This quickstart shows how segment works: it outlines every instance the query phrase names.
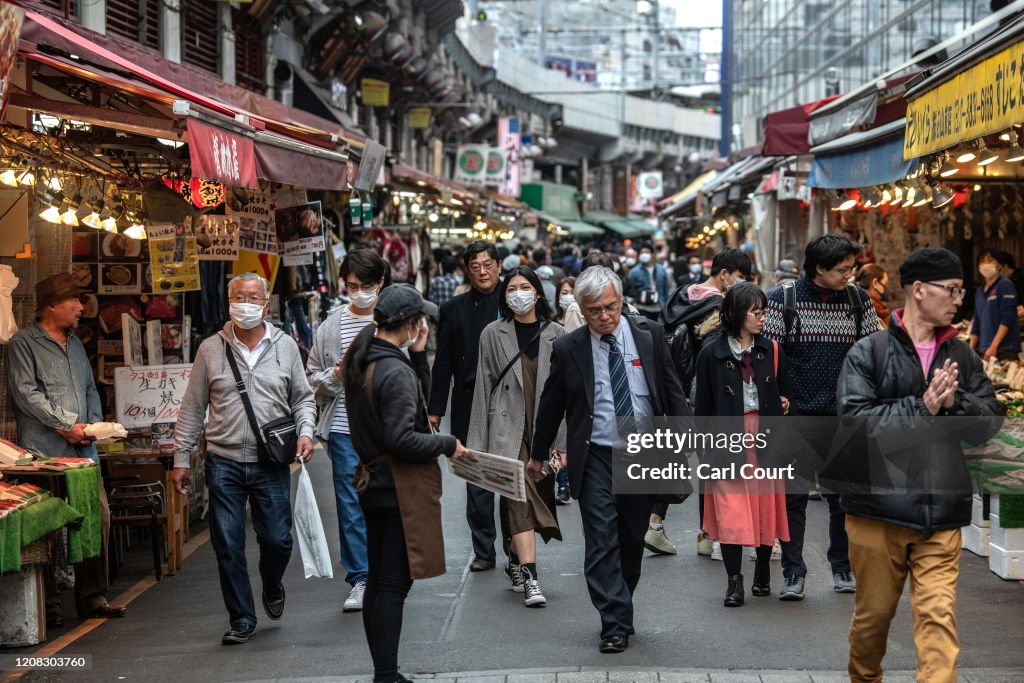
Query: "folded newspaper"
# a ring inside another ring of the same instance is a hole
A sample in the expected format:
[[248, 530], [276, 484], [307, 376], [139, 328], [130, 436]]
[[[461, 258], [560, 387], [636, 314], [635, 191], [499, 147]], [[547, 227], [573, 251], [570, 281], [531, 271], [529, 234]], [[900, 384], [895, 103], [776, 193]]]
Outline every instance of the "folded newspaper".
[[515, 501], [526, 502], [525, 467], [523, 461], [484, 452], [469, 450], [468, 454], [457, 460], [447, 459], [449, 472], [466, 481]]

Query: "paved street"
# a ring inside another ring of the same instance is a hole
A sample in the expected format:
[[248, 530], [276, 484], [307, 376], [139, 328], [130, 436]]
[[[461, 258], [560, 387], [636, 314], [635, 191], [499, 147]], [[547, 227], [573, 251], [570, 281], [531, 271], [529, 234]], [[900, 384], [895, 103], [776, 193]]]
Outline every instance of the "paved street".
[[[558, 508], [566, 541], [540, 548], [539, 572], [549, 606], [541, 610], [527, 610], [500, 571], [469, 574], [470, 547], [463, 517], [464, 489], [455, 479], [445, 478], [444, 508], [448, 573], [440, 578], [415, 584], [407, 602], [400, 660], [405, 674], [460, 683], [595, 683], [599, 681], [838, 681], [845, 669], [852, 596], [833, 594], [825, 555], [826, 504], [810, 503], [809, 596], [802, 604], [750, 597], [741, 609], [724, 609], [724, 565], [695, 555], [696, 505], [692, 500], [670, 511], [668, 533], [682, 547], [679, 557], [647, 557], [637, 599], [636, 634], [627, 653], [604, 656], [597, 651], [599, 621], [587, 597], [582, 571], [582, 535], [576, 506]], [[367, 681], [370, 664], [359, 615], [340, 612], [348, 588], [342, 579], [304, 581], [297, 548], [286, 579], [288, 607], [281, 622], [271, 622], [262, 614], [254, 640], [243, 646], [223, 647], [219, 639], [227, 625], [212, 549], [207, 541], [197, 548], [177, 575], [168, 577], [131, 601], [128, 618], [106, 622], [68, 646], [63, 653], [93, 654], [91, 673], [33, 672], [25, 681], [125, 680], [168, 681]], [[965, 553], [960, 586], [959, 616], [963, 680], [1022, 681], [1024, 662], [1019, 621], [1024, 609], [1024, 585], [1002, 581], [988, 571], [987, 561]], [[911, 680], [915, 659], [906, 597], [891, 632], [887, 667], [903, 674], [886, 680]], [[328, 461], [320, 449], [310, 468], [332, 547], [338, 546]], [[250, 570], [258, 596], [255, 538], [249, 531]], [[773, 586], [780, 584], [778, 563], [773, 563]], [[129, 587], [118, 584], [112, 596]]]

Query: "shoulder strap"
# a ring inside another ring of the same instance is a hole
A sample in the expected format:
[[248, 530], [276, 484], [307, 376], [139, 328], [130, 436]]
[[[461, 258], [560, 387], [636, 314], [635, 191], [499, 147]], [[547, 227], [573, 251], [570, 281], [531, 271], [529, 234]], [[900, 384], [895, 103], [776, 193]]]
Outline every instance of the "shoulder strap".
[[796, 302], [795, 281], [789, 280], [783, 283], [784, 305], [783, 310], [784, 332], [784, 338], [788, 344], [790, 340], [790, 336], [794, 329], [794, 324], [797, 320], [798, 316], [796, 306]]
[[779, 363], [778, 346], [777, 342], [773, 339], [772, 341], [773, 349], [774, 373], [775, 377], [778, 378], [778, 367]]
[[508, 363], [499, 374], [490, 392], [489, 398], [493, 398], [495, 392], [506, 375], [519, 360], [522, 356], [527, 348], [535, 341], [539, 339], [541, 335], [550, 323], [550, 320], [543, 322], [537, 333], [531, 339]]
[[887, 354], [889, 342], [889, 333], [884, 330], [870, 335], [870, 340], [873, 363], [873, 377], [876, 389], [880, 384], [884, 375], [884, 365], [887, 359]]
[[863, 326], [864, 308], [858, 287], [851, 283], [847, 283], [845, 289], [848, 301], [854, 314], [856, 329], [856, 336], [859, 340], [863, 333]]
[[367, 396], [369, 408], [382, 434], [384, 430], [383, 423], [378, 412], [376, 403], [374, 398], [373, 383], [373, 377], [376, 360], [367, 366], [364, 378], [364, 386]]
[[247, 389], [241, 377], [240, 371], [233, 353], [227, 342], [222, 340], [226, 356], [232, 371], [235, 381], [236, 388], [239, 393], [251, 428], [257, 440], [257, 444], [260, 449], [263, 447], [265, 438], [256, 418], [252, 405], [248, 396]]

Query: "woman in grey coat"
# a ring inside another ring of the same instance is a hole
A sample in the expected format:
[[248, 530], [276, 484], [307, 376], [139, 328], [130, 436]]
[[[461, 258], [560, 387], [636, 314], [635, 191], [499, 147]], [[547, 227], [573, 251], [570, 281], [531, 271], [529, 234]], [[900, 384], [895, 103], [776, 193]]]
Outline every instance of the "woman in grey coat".
[[[564, 327], [552, 321], [551, 306], [544, 295], [540, 280], [531, 268], [523, 266], [510, 270], [499, 290], [499, 308], [501, 319], [488, 325], [482, 332], [474, 395], [476, 399], [472, 413], [466, 447], [528, 462], [534, 422], [542, 391], [550, 370], [550, 362], [553, 342], [565, 333]], [[527, 499], [525, 503], [501, 498], [501, 518], [513, 540], [505, 570], [515, 592], [524, 592], [524, 604], [529, 607], [544, 607], [547, 601], [540, 589], [536, 565], [536, 533], [546, 542], [553, 538], [561, 540], [555, 509], [554, 472], [535, 485], [530, 477], [526, 477]], [[554, 451], [565, 453], [564, 423], [556, 440]]]

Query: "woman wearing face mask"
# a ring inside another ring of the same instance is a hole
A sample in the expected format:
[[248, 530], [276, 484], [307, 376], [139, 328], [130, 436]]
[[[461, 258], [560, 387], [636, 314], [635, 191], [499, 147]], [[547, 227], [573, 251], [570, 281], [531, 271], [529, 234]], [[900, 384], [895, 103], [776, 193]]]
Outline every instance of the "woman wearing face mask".
[[575, 302], [574, 291], [575, 277], [563, 277], [558, 283], [556, 288], [557, 294], [555, 309], [554, 321], [560, 324], [563, 323], [566, 309]]
[[[475, 399], [466, 445], [471, 449], [512, 457], [528, 462], [535, 418], [543, 387], [549, 376], [553, 342], [566, 333], [560, 324], [551, 321], [551, 307], [542, 293], [540, 280], [532, 269], [524, 266], [510, 270], [499, 291], [499, 310], [501, 319], [488, 325], [482, 332], [474, 395]], [[561, 540], [555, 509], [554, 474], [536, 484], [527, 476], [527, 501], [522, 503], [502, 498], [500, 504], [502, 524], [511, 536], [512, 547], [505, 570], [514, 591], [523, 593], [526, 607], [543, 607], [547, 602], [540, 588], [536, 559], [536, 533], [546, 542], [553, 538]], [[564, 453], [565, 436], [563, 423], [554, 451]]]
[[360, 460], [355, 479], [366, 524], [368, 572], [363, 604], [363, 623], [374, 666], [373, 683], [404, 683], [407, 679], [398, 672], [397, 658], [405, 599], [413, 580], [438, 576], [445, 572], [440, 501], [442, 476], [436, 459], [442, 454], [456, 459], [465, 455], [465, 448], [455, 437], [431, 433], [423, 391], [430, 385], [425, 350], [427, 335], [424, 316], [436, 316], [437, 306], [423, 300], [417, 289], [399, 283], [381, 290], [374, 312], [375, 323], [357, 334], [344, 359], [342, 375], [353, 444]]
[[1020, 325], [1017, 315], [1018, 294], [1011, 281], [1000, 275], [1000, 264], [994, 253], [986, 250], [980, 257], [978, 268], [983, 280], [982, 286], [978, 288], [975, 298], [975, 312], [970, 334], [970, 346], [986, 359], [997, 358], [1001, 360], [1016, 360], [1021, 350]]
[[857, 278], [857, 284], [867, 292], [871, 300], [883, 329], [889, 325], [889, 310], [883, 299], [887, 291], [889, 279], [885, 270], [877, 264], [867, 264], [860, 269]]

